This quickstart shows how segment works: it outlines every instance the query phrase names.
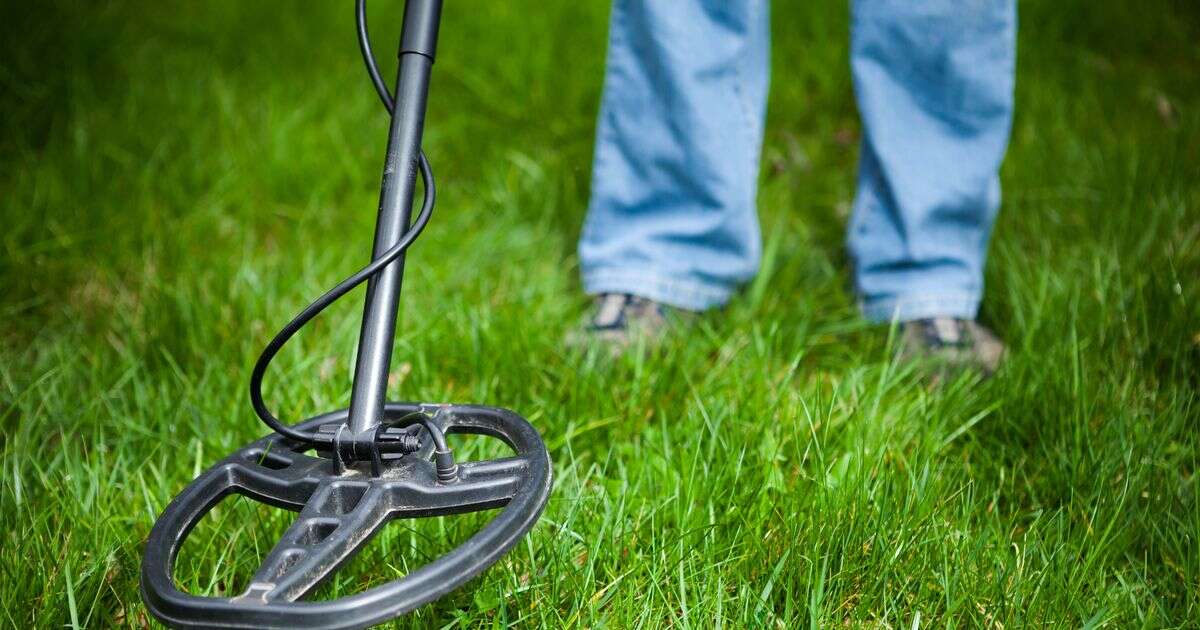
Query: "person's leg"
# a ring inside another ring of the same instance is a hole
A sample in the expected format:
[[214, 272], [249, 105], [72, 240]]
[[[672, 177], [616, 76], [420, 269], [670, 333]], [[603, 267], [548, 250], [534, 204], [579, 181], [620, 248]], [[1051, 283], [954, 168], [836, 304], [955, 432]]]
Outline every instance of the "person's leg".
[[848, 245], [855, 263], [856, 284], [865, 317], [877, 321], [941, 318], [974, 319], [981, 298], [983, 269], [989, 235], [1001, 200], [998, 172], [1007, 144], [1013, 111], [1016, 13], [1014, 0], [854, 0], [852, 24], [851, 65], [864, 130], [854, 213], [848, 229]]
[[769, 24], [767, 0], [682, 2], [649, 0], [616, 0], [612, 10], [607, 67], [598, 124], [589, 209], [579, 247], [584, 289], [590, 294], [631, 294], [684, 309], [699, 310], [725, 303], [738, 285], [752, 277], [758, 266], [760, 243], [755, 204], [757, 175], [768, 81]]

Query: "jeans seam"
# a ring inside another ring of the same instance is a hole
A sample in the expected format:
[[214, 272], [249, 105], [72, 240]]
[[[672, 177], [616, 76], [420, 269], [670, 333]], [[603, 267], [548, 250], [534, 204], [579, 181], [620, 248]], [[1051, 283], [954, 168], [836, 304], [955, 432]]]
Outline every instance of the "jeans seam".
[[[619, 292], [628, 293], [667, 303], [674, 306], [691, 310], [701, 310], [727, 302], [734, 290], [730, 287], [693, 278], [681, 278], [642, 269], [609, 267], [583, 272], [583, 279], [586, 292], [593, 294], [604, 292]], [[654, 285], [657, 291], [645, 291], [634, 285], [648, 285]], [[593, 289], [587, 285], [608, 284], [607, 288]]]
[[[624, 0], [615, 0], [612, 5], [612, 16], [610, 23], [609, 49], [605, 63], [605, 70], [600, 99], [599, 118], [595, 140], [596, 145], [593, 151], [594, 156], [589, 186], [593, 191], [604, 163], [601, 153], [602, 147], [612, 147], [614, 143], [611, 136], [613, 130], [603, 121], [611, 115], [605, 103], [609, 95], [618, 67], [617, 60], [624, 41], [626, 15], [625, 14]], [[588, 240], [588, 235], [594, 230], [593, 213], [589, 211], [585, 215], [585, 220], [581, 230], [581, 241]]]
[[[746, 84], [747, 66], [750, 62], [751, 50], [750, 37], [743, 39], [735, 76], [734, 88], [738, 102], [740, 106], [743, 129], [747, 143], [746, 163], [751, 165], [752, 172], [751, 176], [757, 179], [758, 155], [754, 154], [755, 119], [750, 101]], [[747, 19], [746, 28], [748, 33], [757, 26], [753, 17]], [[758, 8], [761, 4], [759, 0], [753, 0], [754, 6], [747, 15], [756, 16]], [[755, 199], [751, 198], [748, 203], [755, 206]]]
[[932, 292], [907, 295], [866, 298], [859, 298], [859, 308], [868, 319], [883, 320], [901, 319], [905, 321], [940, 316], [973, 317], [978, 308], [981, 298], [979, 293], [961, 291], [959, 292]]

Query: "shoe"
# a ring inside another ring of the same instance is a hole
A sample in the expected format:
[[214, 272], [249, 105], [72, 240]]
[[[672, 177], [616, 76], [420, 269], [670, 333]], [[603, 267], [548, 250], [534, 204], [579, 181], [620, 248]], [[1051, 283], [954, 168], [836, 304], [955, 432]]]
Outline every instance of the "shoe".
[[899, 354], [901, 361], [918, 359], [931, 360], [953, 370], [976, 369], [988, 377], [998, 369], [1005, 352], [1005, 345], [992, 331], [973, 320], [944, 317], [904, 322]]
[[639, 341], [654, 343], [664, 338], [672, 322], [674, 309], [649, 299], [625, 293], [603, 293], [595, 297], [590, 315], [585, 323], [577, 330], [568, 335], [567, 344], [574, 347], [606, 346], [616, 356]]

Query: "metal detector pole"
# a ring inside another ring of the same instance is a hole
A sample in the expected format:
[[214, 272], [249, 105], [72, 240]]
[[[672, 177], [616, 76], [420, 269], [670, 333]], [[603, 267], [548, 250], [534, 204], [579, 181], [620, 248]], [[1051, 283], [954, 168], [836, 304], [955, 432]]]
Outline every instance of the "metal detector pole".
[[[409, 229], [431, 68], [434, 60], [442, 0], [408, 0], [405, 9], [399, 55], [400, 63], [394, 93], [394, 110], [390, 128], [372, 257], [377, 258], [398, 242]], [[355, 366], [348, 422], [352, 440], [360, 444], [374, 439], [374, 433], [383, 418], [389, 368], [393, 348], [397, 311], [404, 267], [402, 255], [368, 281], [365, 306]]]

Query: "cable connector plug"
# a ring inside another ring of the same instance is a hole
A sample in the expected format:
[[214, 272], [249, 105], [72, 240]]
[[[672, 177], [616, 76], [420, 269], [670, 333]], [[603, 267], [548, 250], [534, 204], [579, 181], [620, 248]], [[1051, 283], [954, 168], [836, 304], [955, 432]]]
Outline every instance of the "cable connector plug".
[[434, 462], [437, 473], [437, 478], [440, 483], [450, 483], [457, 480], [458, 476], [458, 467], [454, 459], [451, 449], [447, 448], [444, 450], [439, 450], [435, 449], [433, 455]]
[[437, 479], [439, 483], [445, 484], [457, 481], [458, 477], [458, 467], [454, 459], [452, 450], [447, 444], [444, 433], [436, 420], [443, 412], [442, 406], [425, 405], [425, 409], [434, 408], [432, 417], [425, 410], [417, 412], [418, 420], [424, 427], [433, 443], [433, 462], [435, 466]]

